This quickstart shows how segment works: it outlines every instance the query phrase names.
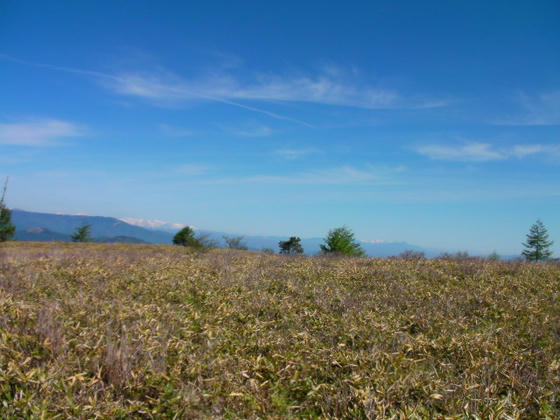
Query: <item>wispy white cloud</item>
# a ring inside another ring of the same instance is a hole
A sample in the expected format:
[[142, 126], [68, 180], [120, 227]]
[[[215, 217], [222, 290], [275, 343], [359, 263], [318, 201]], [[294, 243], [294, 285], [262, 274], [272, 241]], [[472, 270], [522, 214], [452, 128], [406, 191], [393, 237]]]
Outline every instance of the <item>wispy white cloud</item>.
[[225, 128], [225, 130], [237, 136], [246, 137], [266, 137], [271, 135], [275, 132], [271, 127], [261, 124], [252, 124], [243, 127], [235, 128]]
[[0, 144], [8, 145], [27, 146], [50, 146], [60, 144], [61, 138], [75, 137], [83, 135], [83, 130], [73, 123], [54, 119], [42, 119], [15, 123], [0, 123]]
[[279, 149], [274, 151], [275, 154], [285, 159], [290, 160], [294, 160], [302, 158], [311, 154], [319, 153], [318, 149], [312, 148], [305, 148], [299, 149], [287, 148], [285, 149]]
[[238, 66], [229, 67], [219, 66], [213, 71], [205, 71], [202, 76], [182, 77], [159, 67], [157, 71], [132, 71], [110, 74], [87, 70], [26, 61], [0, 54], [1, 59], [48, 69], [78, 74], [95, 78], [104, 86], [119, 94], [143, 98], [160, 105], [186, 101], [204, 100], [218, 102], [260, 113], [275, 118], [310, 126], [308, 122], [245, 103], [246, 101], [261, 102], [299, 102], [370, 109], [427, 108], [447, 106], [449, 102], [444, 99], [405, 95], [394, 89], [381, 86], [374, 86], [359, 78], [357, 71], [346, 71], [332, 64], [325, 66], [312, 74], [285, 74], [242, 71]]
[[517, 115], [499, 119], [494, 122], [497, 125], [560, 125], [560, 90], [556, 90], [533, 95], [529, 95], [525, 93], [519, 93], [515, 99], [521, 110]]
[[417, 147], [417, 152], [430, 158], [436, 160], [472, 161], [482, 162], [487, 161], [504, 159], [506, 157], [500, 152], [492, 149], [492, 145], [485, 143], [471, 143], [457, 146], [429, 145]]
[[138, 96], [153, 100], [164, 101], [207, 99], [225, 101], [251, 100], [256, 101], [301, 102], [372, 109], [417, 108], [430, 108], [448, 105], [448, 100], [405, 97], [396, 90], [371, 86], [336, 72], [320, 72], [314, 76], [304, 75], [292, 76], [258, 73], [251, 76], [248, 81], [243, 81], [231, 74], [217, 73], [198, 78], [185, 79], [169, 72], [162, 72], [158, 74], [136, 73], [121, 73], [105, 84], [119, 94]]
[[136, 73], [126, 73], [117, 75], [113, 77], [100, 79], [102, 85], [114, 91], [119, 94], [138, 97], [147, 99], [159, 105], [166, 105], [182, 101], [198, 101], [202, 100], [218, 102], [266, 115], [273, 118], [288, 121], [308, 126], [312, 126], [307, 122], [258, 107], [241, 103], [237, 100], [246, 99], [255, 99], [236, 94], [235, 81], [228, 76], [212, 76], [202, 79], [188, 81], [165, 71], [158, 74]]
[[387, 168], [375, 167], [370, 165], [364, 168], [359, 168], [352, 166], [345, 166], [323, 169], [310, 170], [289, 175], [272, 175], [264, 174], [251, 176], [232, 178], [223, 178], [203, 181], [203, 183], [214, 184], [267, 184], [322, 185], [384, 185], [396, 183], [393, 178], [394, 174], [403, 171], [402, 167], [392, 168]]
[[62, 66], [40, 63], [24, 60], [9, 56], [5, 54], [0, 53], [0, 59], [20, 64], [52, 70], [70, 73], [73, 73], [86, 76], [92, 76], [97, 78], [110, 79], [114, 79], [115, 76], [108, 74], [100, 72], [88, 70]]
[[535, 144], [533, 145], [515, 145], [511, 150], [511, 155], [520, 158], [537, 154], [550, 152], [554, 153], [556, 151], [560, 150], [558, 147], [541, 145], [542, 144]]
[[245, 178], [245, 182], [260, 183], [298, 184], [357, 184], [370, 183], [376, 181], [379, 177], [372, 171], [364, 170], [351, 166], [344, 166], [335, 168], [311, 171], [290, 175], [259, 175]]
[[[276, 119], [283, 120], [311, 127], [313, 126], [305, 121], [287, 116], [258, 107], [240, 103], [224, 97], [216, 96], [211, 96], [212, 91], [206, 92], [200, 89], [191, 90], [188, 84], [182, 83], [180, 79], [165, 71], [160, 71], [157, 76], [153, 76], [148, 73], [129, 73], [117, 75], [82, 69], [39, 63], [19, 59], [0, 53], [0, 59], [41, 68], [86, 76], [94, 78], [104, 86], [117, 91], [117, 93], [147, 98], [160, 104], [167, 103], [171, 101], [198, 100], [205, 100], [218, 102], [265, 115]], [[162, 73], [166, 75], [166, 80], [160, 80]], [[169, 78], [174, 79], [170, 84]]]
[[417, 152], [430, 158], [436, 160], [475, 162], [484, 162], [508, 159], [513, 157], [518, 158], [523, 158], [538, 154], [551, 154], [556, 155], [560, 154], [560, 145], [526, 144], [498, 148], [488, 143], [482, 143], [474, 142], [457, 145], [426, 145], [415, 148]]

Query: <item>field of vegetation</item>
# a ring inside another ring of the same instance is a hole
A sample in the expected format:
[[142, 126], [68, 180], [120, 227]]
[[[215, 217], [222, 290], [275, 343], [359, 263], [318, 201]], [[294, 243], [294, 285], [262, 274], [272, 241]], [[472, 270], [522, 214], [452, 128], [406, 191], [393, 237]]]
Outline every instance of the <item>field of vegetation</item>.
[[0, 246], [0, 418], [21, 418], [385, 418], [560, 418], [560, 267], [553, 265], [510, 262], [304, 257], [281, 256], [230, 250], [212, 250], [200, 253], [181, 246], [52, 243], [6, 243]]

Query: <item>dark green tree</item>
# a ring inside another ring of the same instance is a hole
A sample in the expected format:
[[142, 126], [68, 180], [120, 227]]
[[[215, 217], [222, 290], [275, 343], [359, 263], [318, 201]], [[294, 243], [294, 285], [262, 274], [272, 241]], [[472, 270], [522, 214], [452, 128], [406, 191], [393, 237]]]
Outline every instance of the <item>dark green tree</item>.
[[200, 250], [216, 247], [215, 241], [211, 240], [208, 235], [202, 234], [195, 235], [194, 231], [191, 227], [187, 226], [182, 229], [174, 236], [173, 241], [174, 245], [180, 245], [193, 248]]
[[90, 242], [92, 241], [91, 232], [91, 225], [85, 222], [82, 225], [76, 228], [74, 234], [70, 235], [73, 242]]
[[549, 236], [547, 230], [541, 220], [539, 218], [536, 223], [532, 225], [527, 236], [526, 242], [521, 244], [526, 248], [522, 251], [522, 255], [529, 261], [533, 261], [538, 262], [547, 260], [552, 254], [550, 248], [554, 242], [549, 240]]
[[248, 250], [248, 246], [243, 241], [244, 237], [242, 236], [223, 236], [223, 238], [228, 248], [232, 249], [243, 250]]
[[324, 240], [325, 244], [320, 245], [322, 254], [338, 254], [354, 256], [365, 256], [366, 252], [361, 248], [360, 244], [355, 241], [354, 233], [348, 228], [344, 226], [330, 230], [327, 236]]
[[5, 198], [7, 190], [8, 180], [10, 178], [7, 178], [3, 189], [2, 196], [0, 202], [0, 242], [8, 241], [8, 240], [12, 239], [15, 233], [15, 226], [11, 222], [11, 210], [7, 208], [5, 202]]
[[178, 245], [196, 247], [200, 245], [196, 239], [194, 230], [188, 226], [187, 226], [182, 229], [174, 236], [173, 240], [173, 244]]
[[301, 238], [292, 236], [286, 241], [279, 241], [280, 254], [303, 254], [304, 250], [301, 244]]

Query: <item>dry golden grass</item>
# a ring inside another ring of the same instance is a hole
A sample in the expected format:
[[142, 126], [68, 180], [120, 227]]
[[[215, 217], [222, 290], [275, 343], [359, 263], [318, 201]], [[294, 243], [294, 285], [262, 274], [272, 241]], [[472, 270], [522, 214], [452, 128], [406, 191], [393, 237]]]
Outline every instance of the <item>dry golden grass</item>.
[[560, 418], [560, 271], [559, 266], [480, 261], [298, 258], [221, 250], [195, 254], [182, 247], [138, 245], [8, 243], [0, 247], [0, 415], [4, 418], [374, 418]]

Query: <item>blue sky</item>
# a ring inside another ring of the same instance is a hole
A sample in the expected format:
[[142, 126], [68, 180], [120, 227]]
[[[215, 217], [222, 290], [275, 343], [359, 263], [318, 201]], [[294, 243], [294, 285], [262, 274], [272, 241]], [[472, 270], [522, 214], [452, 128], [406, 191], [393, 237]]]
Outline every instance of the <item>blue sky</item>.
[[443, 249], [516, 254], [531, 224], [541, 217], [555, 242], [556, 256], [560, 247], [560, 3], [556, 1], [450, 2], [162, 2], [37, 2], [8, 0], [0, 5], [0, 175], [11, 175], [8, 205], [28, 210], [168, 220], [231, 233], [322, 236], [332, 227], [348, 224], [362, 240], [402, 241]]

